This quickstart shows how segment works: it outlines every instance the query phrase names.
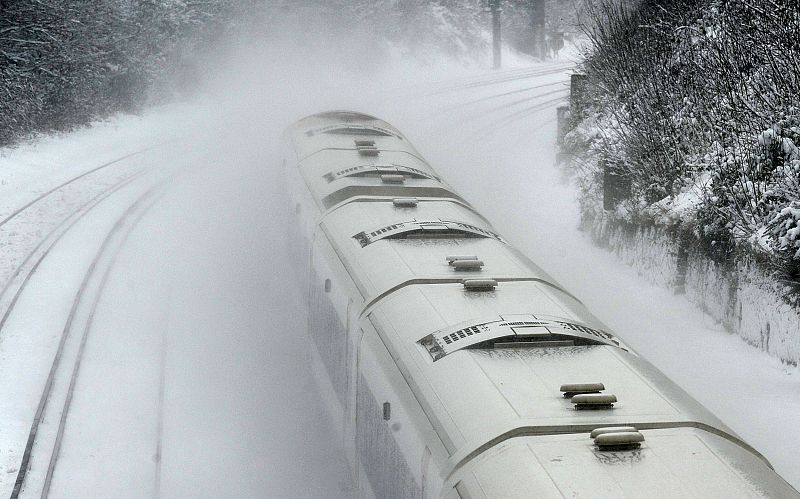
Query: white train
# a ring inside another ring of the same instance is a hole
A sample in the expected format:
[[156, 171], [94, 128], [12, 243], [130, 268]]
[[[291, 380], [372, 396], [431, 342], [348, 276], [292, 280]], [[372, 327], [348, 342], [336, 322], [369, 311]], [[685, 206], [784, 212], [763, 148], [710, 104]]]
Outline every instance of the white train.
[[286, 163], [291, 203], [294, 250], [310, 298], [309, 329], [314, 360], [362, 497], [392, 498], [701, 497], [800, 497], [756, 451], [606, 328], [574, 297], [501, 237], [489, 223], [439, 176], [396, 128], [374, 117], [343, 111], [311, 115], [286, 130]]

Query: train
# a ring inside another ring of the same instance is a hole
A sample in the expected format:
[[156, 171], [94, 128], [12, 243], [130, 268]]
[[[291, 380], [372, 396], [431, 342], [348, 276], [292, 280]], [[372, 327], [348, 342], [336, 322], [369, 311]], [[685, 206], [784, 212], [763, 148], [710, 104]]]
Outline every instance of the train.
[[625, 343], [574, 296], [511, 244], [436, 172], [400, 131], [382, 119], [352, 111], [330, 111], [306, 117], [289, 126], [284, 134], [283, 158], [289, 205], [289, 242], [300, 285], [308, 297], [308, 345], [316, 379], [351, 468], [358, 498], [485, 498], [800, 497], [759, 452]]

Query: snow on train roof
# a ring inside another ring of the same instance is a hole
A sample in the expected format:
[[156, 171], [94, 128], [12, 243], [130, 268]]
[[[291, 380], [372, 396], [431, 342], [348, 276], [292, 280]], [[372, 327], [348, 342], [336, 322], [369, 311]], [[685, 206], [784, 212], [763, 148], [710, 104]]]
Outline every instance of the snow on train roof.
[[492, 496], [513, 499], [535, 497], [748, 497], [796, 497], [796, 493], [759, 458], [718, 435], [695, 428], [666, 428], [641, 431], [645, 439], [641, 448], [633, 452], [596, 452], [586, 433], [522, 436], [501, 442], [456, 472], [451, 480], [464, 497], [487, 497], [486, 490], [492, 491]]
[[[419, 340], [432, 333], [462, 322], [465, 317], [475, 317], [475, 323], [485, 322], [485, 317], [498, 316], [508, 317], [534, 313], [563, 318], [568, 322], [584, 323], [595, 329], [607, 329], [578, 302], [539, 282], [507, 282], [499, 285], [495, 293], [472, 293], [464, 291], [458, 283], [407, 286], [388, 296], [368, 312], [368, 320], [381, 336], [400, 366], [417, 381], [414, 389], [417, 397], [430, 408], [446, 447], [452, 452], [471, 450], [476, 443], [489, 441], [516, 428], [576, 428], [635, 424], [639, 427], [673, 426], [678, 423], [705, 428], [714, 428], [733, 435], [721, 422], [643, 359], [635, 354], [610, 345], [484, 349], [464, 349], [435, 361]], [[574, 411], [571, 400], [562, 396], [560, 385], [577, 382], [604, 382], [607, 391], [619, 398], [612, 411]]]
[[363, 158], [354, 150], [325, 149], [316, 153], [299, 163], [300, 169], [314, 198], [323, 209], [327, 209], [358, 194], [377, 196], [383, 195], [406, 196], [422, 196], [455, 197], [451, 187], [442, 181], [428, 164], [410, 152], [381, 150], [379, 158]]
[[330, 111], [309, 116], [294, 123], [290, 128], [295, 134], [301, 133], [307, 136], [312, 136], [324, 133], [334, 135], [338, 134], [362, 136], [393, 136], [403, 139], [403, 135], [395, 127], [384, 121], [369, 115], [350, 111]]

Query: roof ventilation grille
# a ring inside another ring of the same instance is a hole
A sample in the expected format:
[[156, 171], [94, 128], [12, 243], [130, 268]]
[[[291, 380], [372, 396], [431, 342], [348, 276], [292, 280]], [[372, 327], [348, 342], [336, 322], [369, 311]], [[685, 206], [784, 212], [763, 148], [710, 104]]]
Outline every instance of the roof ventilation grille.
[[466, 260], [455, 260], [449, 263], [457, 271], [464, 271], [481, 270], [485, 262], [475, 259], [468, 259]]
[[467, 279], [463, 281], [464, 288], [468, 291], [490, 291], [494, 290], [497, 285], [497, 281], [493, 279]]
[[382, 182], [382, 183], [395, 184], [401, 184], [405, 182], [405, 176], [401, 174], [383, 174], [379, 176]]
[[594, 393], [592, 394], [584, 394], [574, 395], [571, 400], [577, 410], [597, 410], [612, 409], [617, 400], [616, 396], [612, 394], [606, 394]]
[[392, 200], [395, 207], [404, 208], [412, 208], [418, 205], [418, 198], [396, 198]]
[[560, 390], [563, 394], [564, 398], [571, 398], [576, 395], [585, 394], [594, 394], [605, 390], [603, 383], [574, 383], [570, 384], [565, 384], [561, 385]]
[[614, 451], [631, 450], [639, 448], [644, 440], [644, 436], [634, 428], [633, 431], [608, 432], [597, 435], [594, 440], [596, 446], [602, 451]]

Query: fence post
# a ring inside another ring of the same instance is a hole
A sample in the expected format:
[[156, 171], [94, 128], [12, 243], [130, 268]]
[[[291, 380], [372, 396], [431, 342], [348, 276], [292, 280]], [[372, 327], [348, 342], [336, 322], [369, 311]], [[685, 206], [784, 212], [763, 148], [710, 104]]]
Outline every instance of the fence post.
[[566, 135], [570, 109], [568, 105], [562, 105], [557, 108], [557, 134], [556, 141], [559, 146], [563, 145], [564, 137]]
[[588, 87], [588, 80], [587, 75], [576, 73], [570, 75], [570, 108], [574, 118], [579, 119], [583, 116], [586, 106]]
[[569, 117], [570, 119], [570, 110], [569, 105], [562, 105], [557, 108], [557, 131], [556, 140], [557, 146], [556, 161], [559, 165], [564, 163], [566, 157], [570, 156], [572, 152], [564, 149], [564, 139], [570, 124]]
[[618, 165], [612, 164], [602, 158], [599, 162], [603, 171], [603, 208], [606, 210], [615, 210], [620, 201], [630, 197], [631, 192], [631, 182], [629, 177], [622, 171]]
[[691, 232], [680, 227], [679, 226], [677, 234], [677, 243], [678, 245], [676, 259], [676, 275], [674, 285], [674, 292], [677, 294], [685, 294], [686, 290], [686, 281], [688, 269], [689, 257], [689, 246], [691, 242]]

